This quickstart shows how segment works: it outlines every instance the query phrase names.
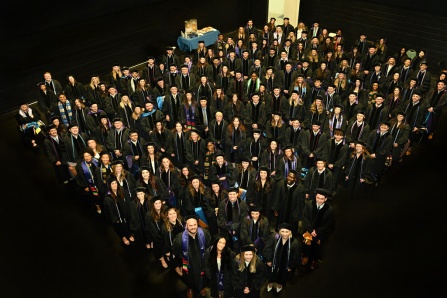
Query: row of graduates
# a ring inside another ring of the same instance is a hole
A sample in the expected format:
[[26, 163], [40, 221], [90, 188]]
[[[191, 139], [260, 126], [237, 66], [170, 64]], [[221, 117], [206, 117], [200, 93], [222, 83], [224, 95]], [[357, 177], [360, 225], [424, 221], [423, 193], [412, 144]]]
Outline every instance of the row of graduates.
[[[255, 180], [254, 170], [265, 165], [277, 180], [284, 179], [291, 168], [300, 172], [302, 168], [309, 169], [317, 159], [321, 159], [332, 165], [337, 164], [337, 168], [343, 168], [348, 149], [343, 149], [344, 154], [336, 154], [332, 151], [344, 141], [352, 150], [358, 140], [368, 143], [369, 151], [373, 153], [379, 148], [386, 148], [381, 153], [381, 161], [391, 152], [389, 146], [378, 146], [376, 141], [379, 132], [370, 129], [369, 124], [364, 121], [365, 113], [359, 110], [356, 115], [356, 121], [339, 126], [338, 124], [331, 129], [342, 130], [341, 139], [334, 145], [336, 138], [331, 139], [330, 135], [321, 130], [322, 123], [317, 120], [313, 122], [310, 130], [303, 130], [297, 117], [293, 119], [285, 140], [274, 138], [263, 138], [260, 129], [253, 129], [253, 138], [247, 138], [243, 133], [239, 139], [230, 139], [229, 145], [230, 149], [241, 148], [241, 150], [218, 150], [223, 144], [214, 141], [201, 139], [199, 130], [193, 129], [185, 134], [180, 124], [176, 125], [178, 129], [176, 141], [170, 133], [164, 130], [166, 146], [156, 140], [164, 140], [160, 135], [163, 131], [162, 121], [156, 122], [160, 133], [155, 133], [155, 142], [146, 142], [140, 138], [137, 131], [130, 131], [123, 127], [121, 119], [115, 119], [111, 139], [120, 133], [125, 141], [121, 148], [115, 147], [119, 142], [112, 143], [111, 150], [104, 147], [105, 151], [115, 159], [124, 163], [125, 169], [129, 170], [132, 176], [136, 178], [139, 167], [147, 166], [152, 174], [160, 177], [175, 194], [179, 195], [178, 178], [162, 175], [165, 170], [171, 170], [175, 166], [179, 169], [183, 163], [190, 163], [193, 171], [203, 177], [205, 181], [215, 179], [222, 179], [226, 189], [236, 183], [243, 189], [248, 189], [251, 181]], [[79, 132], [78, 125], [74, 124], [69, 127], [70, 134], [61, 138], [55, 125], [48, 128], [50, 132], [44, 143], [46, 151], [60, 178], [68, 176], [62, 174], [68, 164], [71, 173], [81, 172], [79, 161], [82, 159], [82, 150], [87, 147], [93, 151], [92, 155], [97, 163], [100, 159], [103, 146], [93, 138], [89, 138], [84, 134]], [[405, 112], [398, 112], [398, 116], [391, 123], [386, 123], [392, 137], [393, 157], [398, 161], [410, 135], [411, 127], [404, 122]], [[185, 146], [177, 146], [174, 154], [170, 145], [179, 141], [186, 141]], [[238, 128], [238, 117], [233, 120], [234, 129]], [[378, 124], [385, 124], [385, 120], [379, 119]], [[236, 169], [233, 163], [242, 163]], [[96, 187], [101, 191], [104, 185]], [[334, 110], [340, 112], [340, 106]], [[176, 159], [176, 155], [185, 159]], [[343, 132], [346, 128], [346, 139]], [[410, 119], [414, 119], [414, 115], [410, 115]], [[334, 114], [340, 118], [340, 114]]]
[[[184, 223], [179, 210], [159, 195], [152, 197], [148, 194], [146, 187], [136, 187], [134, 197], [129, 206], [116, 179], [112, 174], [107, 181], [111, 191], [105, 199], [105, 215], [114, 226], [117, 233], [127, 246], [134, 241], [152, 249], [154, 256], [161, 261], [162, 267], [174, 269], [183, 279], [190, 290], [196, 293], [202, 292], [205, 287], [211, 287], [211, 297], [228, 297], [251, 293], [248, 297], [258, 297], [267, 276], [269, 281], [267, 290], [271, 291], [273, 283], [276, 283], [278, 292], [282, 289], [290, 275], [301, 263], [301, 244], [302, 238], [298, 236], [298, 222], [294, 221], [294, 225], [289, 224], [285, 217], [277, 222], [276, 232], [271, 232], [269, 221], [263, 214], [262, 207], [240, 199], [240, 189], [231, 188], [227, 191], [222, 188], [219, 181], [212, 182], [211, 187], [206, 188], [197, 174], [189, 179], [187, 200], [202, 201], [200, 205], [204, 206], [203, 201], [221, 200], [218, 208], [211, 211], [217, 215], [218, 231], [213, 231], [212, 227], [197, 209], [187, 212]], [[303, 228], [299, 231], [306, 231], [314, 237], [312, 244], [304, 248], [304, 254], [309, 258], [316, 261], [319, 257], [319, 245], [326, 240], [333, 228], [333, 208], [324, 203], [329, 193], [323, 189], [316, 190], [318, 201], [309, 200], [306, 204], [302, 195], [294, 190], [298, 185], [298, 174], [292, 170], [286, 181], [277, 187], [282, 187], [289, 194], [283, 209], [290, 219], [295, 216], [298, 202], [307, 205], [300, 207], [303, 214]], [[265, 184], [268, 173], [268, 169], [261, 169]], [[286, 208], [292, 209], [292, 205], [295, 211], [287, 212]], [[253, 252], [251, 256], [245, 255], [247, 251]], [[244, 256], [245, 266], [240, 265]], [[214, 239], [210, 248], [210, 236]], [[250, 266], [251, 257], [255, 259]], [[319, 205], [322, 211], [316, 211]], [[295, 238], [291, 237], [295, 231]]]

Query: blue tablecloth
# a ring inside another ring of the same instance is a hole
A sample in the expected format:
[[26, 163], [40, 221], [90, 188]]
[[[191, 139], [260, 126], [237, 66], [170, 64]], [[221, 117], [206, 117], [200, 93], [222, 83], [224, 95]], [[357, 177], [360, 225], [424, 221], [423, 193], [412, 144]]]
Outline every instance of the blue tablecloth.
[[192, 51], [198, 48], [198, 41], [202, 40], [205, 42], [205, 46], [213, 45], [216, 41], [220, 33], [218, 30], [212, 31], [211, 31], [204, 34], [204, 35], [192, 38], [185, 38], [181, 36], [178, 37], [177, 42], [179, 49], [186, 52], [187, 51]]

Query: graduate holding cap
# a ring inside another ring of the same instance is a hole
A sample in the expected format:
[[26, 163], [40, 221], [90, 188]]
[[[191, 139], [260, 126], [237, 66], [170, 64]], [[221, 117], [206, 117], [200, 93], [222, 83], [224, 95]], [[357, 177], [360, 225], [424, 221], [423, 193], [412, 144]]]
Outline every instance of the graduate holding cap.
[[302, 261], [303, 265], [310, 264], [310, 269], [314, 269], [318, 266], [318, 261], [322, 259], [321, 253], [323, 248], [334, 229], [335, 220], [333, 207], [327, 203], [327, 198], [330, 194], [329, 191], [323, 188], [317, 188], [315, 191], [316, 197], [315, 201], [307, 201], [304, 209], [303, 218], [303, 229], [306, 233], [302, 236], [306, 239], [305, 245], [303, 245], [303, 251], [304, 257]]

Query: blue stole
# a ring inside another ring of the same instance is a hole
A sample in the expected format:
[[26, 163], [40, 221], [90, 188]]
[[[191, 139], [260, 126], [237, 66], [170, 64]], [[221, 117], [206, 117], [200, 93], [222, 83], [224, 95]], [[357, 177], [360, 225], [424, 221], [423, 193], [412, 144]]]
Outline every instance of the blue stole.
[[[189, 235], [187, 230], [185, 228], [185, 230], [182, 234], [182, 270], [187, 273], [188, 273], [189, 269], [189, 251], [188, 253], [189, 245]], [[197, 234], [199, 242], [200, 250], [200, 256], [203, 257], [205, 250], [206, 241], [205, 240], [205, 236], [203, 231], [202, 228], [198, 227]], [[201, 277], [203, 277], [205, 273], [201, 271]]]

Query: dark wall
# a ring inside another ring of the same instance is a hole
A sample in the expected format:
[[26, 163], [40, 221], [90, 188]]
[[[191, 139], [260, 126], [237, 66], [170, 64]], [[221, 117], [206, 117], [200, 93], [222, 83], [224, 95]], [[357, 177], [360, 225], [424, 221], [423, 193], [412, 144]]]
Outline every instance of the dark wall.
[[[102, 0], [92, 1], [82, 0], [68, 3], [50, 0], [45, 2], [29, 3], [21, 11], [2, 12], [4, 25], [7, 29], [1, 37], [3, 44], [0, 50], [0, 64], [3, 70], [0, 74], [0, 111], [5, 111], [16, 107], [22, 101], [30, 102], [35, 100], [36, 84], [41, 81], [44, 71], [50, 71], [55, 79], [65, 85], [67, 74], [73, 74], [81, 83], [88, 84], [92, 74], [104, 74], [109, 72], [113, 63], [130, 66], [143, 62], [149, 55], [160, 56], [167, 45], [177, 46], [176, 39], [184, 28], [184, 21], [193, 18], [198, 19], [198, 27], [212, 26], [224, 33], [236, 30], [240, 25], [245, 25], [248, 18], [252, 18], [256, 24], [264, 23], [267, 17], [268, 0], [256, 1], [247, 1], [227, 0], [223, 2], [200, 0], [165, 1], [155, 0]], [[5, 20], [16, 20], [11, 22]]]
[[419, 1], [417, 5], [412, 1], [397, 0], [391, 1], [380, 0], [360, 1], [349, 0], [339, 1], [317, 0], [301, 0], [300, 15], [300, 20], [309, 26], [318, 20], [322, 27], [328, 28], [331, 33], [341, 28], [347, 41], [345, 49], [349, 51], [355, 39], [364, 31], [370, 41], [375, 41], [382, 37], [386, 38], [388, 49], [388, 54], [394, 54], [403, 46], [418, 51], [424, 48], [427, 52], [427, 59], [430, 63], [429, 70], [433, 73], [438, 73], [440, 69], [438, 63], [447, 59], [446, 49], [447, 45], [447, 38], [444, 33], [447, 26], [447, 18], [430, 12], [438, 7], [438, 13], [446, 9], [440, 6], [440, 2], [435, 0]]

